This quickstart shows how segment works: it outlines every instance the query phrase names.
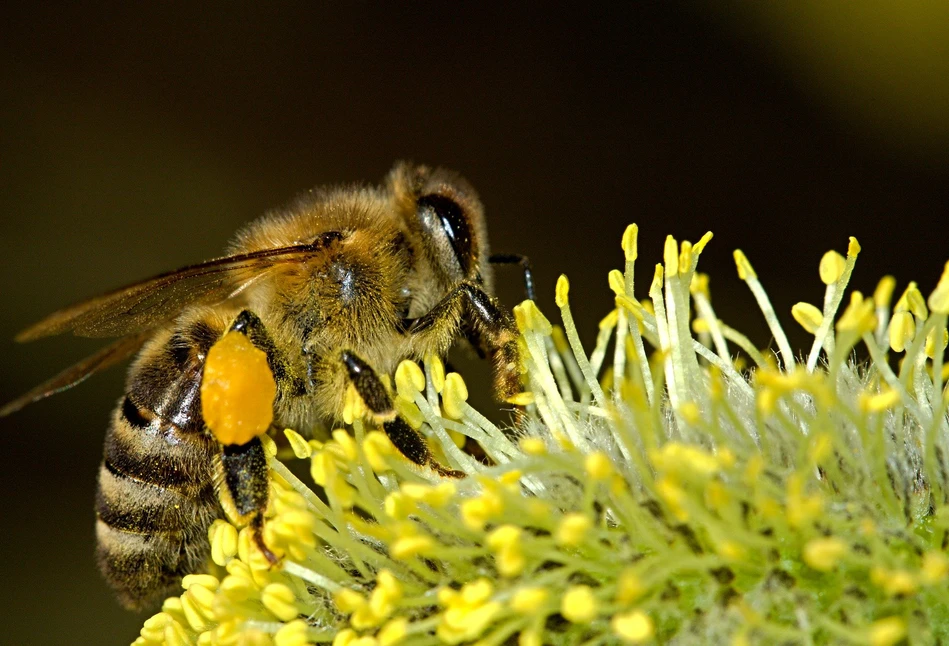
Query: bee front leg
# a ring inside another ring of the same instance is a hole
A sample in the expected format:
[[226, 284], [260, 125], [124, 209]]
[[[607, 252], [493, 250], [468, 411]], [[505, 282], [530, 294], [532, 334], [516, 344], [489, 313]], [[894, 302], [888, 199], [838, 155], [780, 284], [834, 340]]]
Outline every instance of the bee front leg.
[[407, 424], [396, 412], [388, 392], [376, 373], [366, 362], [350, 351], [343, 351], [340, 357], [351, 383], [374, 419], [381, 421], [386, 434], [398, 450], [413, 463], [430, 468], [445, 477], [460, 478], [466, 476], [464, 472], [448, 468], [440, 464], [434, 457], [423, 435]]
[[519, 352], [517, 344], [518, 334], [512, 315], [498, 305], [497, 301], [476, 285], [466, 282], [461, 284], [446, 295], [443, 300], [424, 316], [407, 323], [406, 328], [408, 334], [438, 334], [445, 326], [445, 322], [460, 316], [460, 324], [467, 338], [479, 352], [490, 357], [493, 363], [495, 394], [499, 400], [506, 401], [521, 391], [521, 373]]
[[221, 445], [220, 462], [221, 478], [220, 498], [227, 512], [241, 522], [249, 522], [258, 547], [271, 564], [277, 563], [278, 558], [267, 546], [263, 538], [264, 515], [269, 501], [269, 475], [266, 454], [260, 439], [256, 437], [245, 444], [237, 445]]

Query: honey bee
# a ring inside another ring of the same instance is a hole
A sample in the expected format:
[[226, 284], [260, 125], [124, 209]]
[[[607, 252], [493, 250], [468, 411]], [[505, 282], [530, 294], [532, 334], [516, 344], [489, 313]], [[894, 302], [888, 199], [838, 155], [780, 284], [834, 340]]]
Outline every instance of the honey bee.
[[115, 342], [2, 408], [0, 416], [64, 389], [138, 352], [129, 370], [125, 392], [115, 409], [106, 437], [95, 502], [98, 565], [126, 608], [148, 607], [175, 590], [182, 575], [204, 569], [208, 561], [207, 530], [214, 519], [225, 517], [224, 502], [255, 529], [258, 545], [274, 561], [262, 538], [263, 515], [268, 502], [267, 460], [259, 436], [241, 444], [221, 444], [202, 418], [201, 387], [205, 357], [225, 333], [238, 332], [264, 353], [276, 386], [272, 428], [321, 429], [341, 418], [348, 388], [354, 387], [373, 421], [380, 423], [396, 448], [411, 462], [450, 478], [464, 475], [437, 462], [422, 435], [398, 416], [381, 375], [391, 375], [401, 360], [444, 355], [461, 338], [493, 362], [494, 394], [503, 402], [521, 390], [516, 328], [511, 315], [492, 295], [492, 264], [520, 264], [529, 297], [533, 295], [528, 259], [518, 255], [489, 256], [482, 205], [471, 186], [454, 172], [399, 162], [381, 186], [315, 189], [287, 208], [268, 213], [239, 232], [223, 257], [160, 275], [58, 311], [17, 335], [18, 342], [68, 332], [85, 337], [121, 337]]

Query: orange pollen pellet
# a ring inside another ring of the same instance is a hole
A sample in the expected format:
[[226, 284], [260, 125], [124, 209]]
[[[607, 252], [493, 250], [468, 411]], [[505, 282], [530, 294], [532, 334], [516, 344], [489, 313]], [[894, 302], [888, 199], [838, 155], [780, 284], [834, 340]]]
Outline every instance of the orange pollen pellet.
[[276, 384], [265, 353], [254, 346], [244, 334], [233, 331], [226, 334], [212, 346], [206, 358], [201, 386], [202, 412], [205, 422], [216, 438], [223, 444], [244, 444], [267, 431], [273, 419], [273, 403], [276, 396]]

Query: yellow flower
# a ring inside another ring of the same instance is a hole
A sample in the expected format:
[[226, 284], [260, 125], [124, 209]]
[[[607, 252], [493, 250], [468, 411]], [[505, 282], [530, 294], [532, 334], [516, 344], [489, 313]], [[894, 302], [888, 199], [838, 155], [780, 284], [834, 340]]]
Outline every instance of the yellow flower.
[[445, 609], [441, 614], [436, 634], [445, 643], [456, 644], [478, 637], [485, 628], [501, 610], [502, 606], [500, 602], [491, 600], [493, 589], [489, 581], [484, 578], [466, 585], [457, 593], [441, 595], [440, 600]]
[[569, 587], [563, 596], [561, 606], [561, 614], [568, 620], [575, 623], [587, 623], [595, 619], [598, 613], [598, 604], [590, 587], [583, 585]]
[[[183, 577], [181, 591], [144, 622], [136, 646], [196, 644], [386, 646], [436, 640], [450, 644], [645, 643], [687, 641], [697, 635], [742, 644], [779, 639], [820, 643], [831, 635], [882, 646], [949, 633], [938, 593], [949, 577], [949, 559], [938, 541], [949, 520], [942, 464], [949, 451], [945, 434], [932, 430], [944, 412], [949, 365], [944, 355], [949, 267], [927, 301], [914, 282], [891, 307], [896, 281], [885, 277], [870, 299], [847, 289], [860, 247], [852, 238], [846, 255], [828, 251], [819, 266], [821, 308], [801, 302], [790, 313], [808, 331], [810, 348], [793, 349], [764, 287], [776, 277], [757, 274], [744, 253], [735, 252], [736, 265], [777, 348], [763, 348], [726, 322], [713, 307], [709, 277], [696, 271], [710, 234], [695, 244], [667, 237], [658, 266], [636, 285], [637, 232], [633, 225], [623, 237], [624, 266], [605, 277], [614, 299], [590, 346], [573, 320], [570, 283], [561, 276], [554, 291], [562, 322], [554, 325], [531, 300], [513, 308], [518, 359], [524, 370], [513, 429], [497, 426], [467, 403], [469, 385], [435, 356], [400, 362], [390, 392], [397, 413], [424, 437], [438, 463], [463, 468], [467, 477], [456, 478], [406, 459], [370, 415], [354, 387], [345, 390], [345, 424], [311, 440], [308, 428], [276, 429], [262, 436], [271, 470], [271, 487], [262, 540], [279, 562], [269, 562], [254, 528], [218, 519], [206, 532], [210, 572]], [[257, 400], [214, 411], [259, 430]], [[311, 484], [303, 482], [282, 460], [308, 460]]]
[[611, 621], [611, 626], [613, 630], [624, 642], [636, 644], [641, 643], [652, 639], [655, 630], [653, 622], [650, 617], [643, 612], [638, 610], [627, 613], [615, 615]]
[[805, 545], [803, 556], [804, 561], [811, 567], [820, 571], [829, 571], [837, 567], [841, 558], [847, 553], [848, 549], [847, 544], [838, 538], [831, 537], [829, 538], [813, 539]]
[[568, 514], [561, 520], [556, 532], [555, 539], [558, 544], [569, 547], [576, 547], [582, 543], [587, 533], [591, 528], [593, 524], [592, 519], [581, 513], [574, 512]]

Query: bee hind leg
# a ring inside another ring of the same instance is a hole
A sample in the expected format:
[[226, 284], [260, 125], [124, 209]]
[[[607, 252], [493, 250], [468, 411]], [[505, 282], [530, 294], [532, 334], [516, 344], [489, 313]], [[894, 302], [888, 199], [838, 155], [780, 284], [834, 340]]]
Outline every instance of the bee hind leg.
[[269, 501], [269, 483], [268, 466], [265, 450], [259, 438], [256, 437], [243, 445], [221, 445], [220, 466], [222, 477], [220, 481], [220, 499], [228, 515], [245, 522], [249, 520], [255, 542], [260, 550], [271, 564], [275, 564], [279, 559], [267, 546], [263, 537], [264, 514]]
[[387, 391], [375, 371], [364, 361], [352, 352], [342, 351], [340, 358], [346, 370], [350, 382], [354, 387], [373, 418], [382, 422], [383, 428], [393, 445], [408, 459], [415, 464], [428, 467], [445, 477], [461, 478], [467, 475], [462, 471], [448, 468], [440, 464], [433, 455], [423, 435], [414, 429], [397, 414]]

